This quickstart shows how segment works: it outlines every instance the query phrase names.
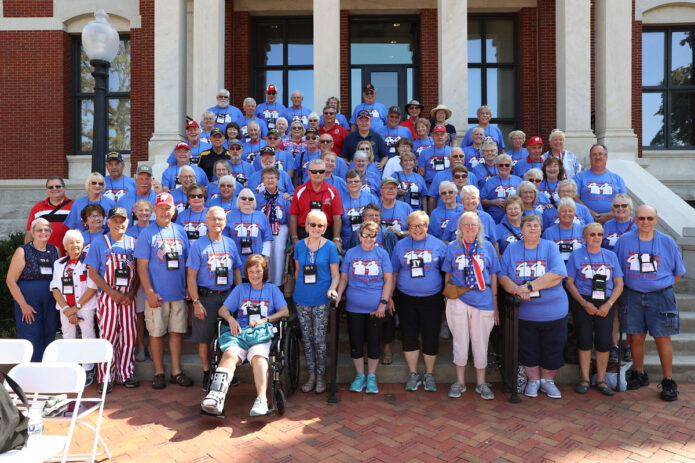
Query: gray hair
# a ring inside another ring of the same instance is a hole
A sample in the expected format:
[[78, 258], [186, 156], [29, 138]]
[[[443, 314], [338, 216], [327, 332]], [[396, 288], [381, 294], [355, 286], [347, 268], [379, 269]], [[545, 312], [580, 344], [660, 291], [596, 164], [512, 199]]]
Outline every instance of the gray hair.
[[206, 219], [210, 217], [212, 212], [221, 212], [225, 217], [225, 221], [226, 219], [226, 213], [224, 209], [222, 207], [218, 206], [211, 206], [207, 211], [206, 215]]
[[79, 231], [75, 229], [71, 229], [67, 231], [66, 232], [62, 240], [63, 246], [65, 246], [68, 240], [71, 239], [78, 239], [84, 243], [84, 239], [80, 231]]
[[462, 187], [461, 192], [461, 196], [468, 195], [473, 195], [479, 198], [480, 194], [479, 190], [476, 186], [472, 185], [466, 185]]
[[498, 154], [495, 159], [495, 164], [498, 164], [503, 161], [512, 162], [512, 160], [511, 156], [505, 153], [501, 153], [503, 154]]
[[251, 103], [256, 104], [256, 100], [254, 98], [250, 97], [246, 97], [243, 101], [243, 105], [246, 105], [246, 103]]
[[218, 180], [218, 185], [220, 185], [224, 183], [228, 183], [232, 185], [234, 190], [236, 187], [236, 178], [232, 175], [225, 175]]
[[537, 168], [531, 168], [525, 172], [523, 177], [526, 181], [530, 178], [539, 178], [543, 179], [543, 173], [541, 169]]
[[207, 110], [203, 112], [201, 116], [201, 120], [204, 120], [206, 117], [215, 118], [215, 114], [211, 111]]
[[94, 179], [100, 180], [100, 181], [105, 183], [105, 180], [102, 174], [98, 172], [93, 172], [91, 173], [90, 173], [85, 182], [85, 189], [89, 191], [90, 182]]
[[578, 191], [576, 183], [572, 180], [570, 179], [566, 179], [559, 182], [556, 187], [556, 193], [561, 188], [566, 186], [570, 186], [573, 190], [573, 195], [576, 195]]
[[252, 205], [254, 210], [256, 209], [257, 203], [255, 195], [253, 191], [249, 188], [243, 188], [239, 193], [237, 197], [236, 205], [239, 210], [240, 208], [240, 198], [246, 191], [246, 194], [253, 198]]
[[458, 192], [458, 188], [454, 182], [445, 180], [440, 183], [438, 190], [440, 195], [443, 190], [453, 190], [454, 192]]
[[471, 135], [472, 135], [477, 131], [482, 131], [484, 136], [484, 129], [481, 127], [477, 126], [471, 131]]
[[492, 114], [492, 112], [491, 108], [487, 105], [482, 105], [477, 109], [476, 114], [477, 116], [481, 111], [486, 110]]
[[357, 150], [354, 154], [353, 156], [353, 160], [359, 157], [362, 158], [366, 159], [364, 160], [369, 160], [369, 154], [365, 151], [361, 150]]
[[52, 233], [52, 228], [51, 224], [44, 218], [40, 217], [33, 220], [30, 226], [30, 230], [32, 234], [34, 233], [35, 229], [38, 225], [47, 225], [51, 231]]
[[527, 137], [525, 133], [521, 130], [514, 130], [509, 133], [508, 138], [511, 144], [511, 140], [513, 136], [521, 136], [522, 138], [522, 143], [525, 141]]
[[453, 155], [455, 152], [458, 153], [464, 154], [464, 152], [462, 148], [460, 147], [455, 147], [453, 148], [452, 148], [449, 154], [449, 156]]
[[484, 226], [479, 216], [476, 212], [472, 212], [464, 212], [460, 217], [457, 223], [456, 234], [456, 240], [461, 247], [464, 247], [463, 240], [464, 242], [463, 235], [460, 230], [461, 225], [465, 217], [475, 217], [478, 222], [478, 232], [476, 236], [476, 240], [479, 246], [484, 245], [485, 235]]
[[230, 95], [230, 94], [229, 90], [225, 89], [226, 88], [221, 88], [217, 93], [217, 95], [222, 94], [223, 94], [229, 97]]
[[623, 193], [619, 193], [615, 195], [613, 199], [612, 204], [615, 204], [617, 200], [622, 200], [628, 203], [630, 209], [634, 209], [634, 204], [632, 198], [627, 194]]
[[575, 200], [569, 197], [563, 197], [565, 198], [560, 198], [557, 205], [557, 210], [559, 214], [559, 210], [563, 207], [570, 207], [576, 211], [576, 205]]
[[548, 141], [550, 142], [556, 137], [560, 137], [564, 140], [565, 139], [565, 135], [563, 131], [559, 129], [556, 129], [552, 130], [549, 136]]
[[260, 131], [260, 126], [258, 122], [254, 120], [249, 122], [248, 121], [247, 128], [253, 125], [255, 125]]
[[308, 169], [310, 169], [312, 165], [319, 164], [323, 165], [325, 169], [325, 161], [320, 158], [315, 158], [309, 162]]
[[179, 174], [177, 175], [181, 176], [183, 173], [188, 172], [192, 173], [196, 178], [195, 171], [190, 165], [185, 165], [187, 166], [182, 166], [179, 170]]
[[496, 142], [492, 140], [487, 140], [482, 143], [482, 150], [484, 150], [491, 147], [494, 148], [495, 154], [499, 153], [498, 152], [498, 147]]
[[276, 124], [281, 121], [281, 120], [285, 122], [285, 124], [288, 124], [288, 122], [286, 118], [284, 117], [278, 117], [276, 120]]

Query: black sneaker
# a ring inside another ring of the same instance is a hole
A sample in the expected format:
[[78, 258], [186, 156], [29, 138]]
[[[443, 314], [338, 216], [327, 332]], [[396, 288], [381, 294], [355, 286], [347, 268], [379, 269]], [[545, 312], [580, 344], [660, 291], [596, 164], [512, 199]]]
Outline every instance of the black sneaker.
[[130, 376], [123, 384], [126, 388], [134, 388], [139, 387], [140, 384], [138, 379], [134, 376]]
[[609, 352], [609, 362], [612, 363], [618, 363], [619, 359], [619, 355], [620, 351], [618, 346], [611, 346]]
[[[112, 392], [113, 388], [113, 384], [112, 382], [108, 382], [106, 386], [106, 393], [108, 394]], [[98, 389], [98, 393], [101, 394], [103, 393], [105, 383], [101, 382], [103, 383], [99, 383]]]
[[649, 385], [649, 381], [648, 376], [646, 372], [639, 372], [635, 370], [631, 370], [628, 374], [627, 383], [627, 390], [635, 390], [641, 387]]
[[664, 378], [661, 382], [660, 387], [661, 391], [660, 396], [662, 400], [669, 401], [676, 401], [678, 396], [678, 391], [676, 382], [670, 378]]
[[202, 382], [202, 389], [203, 391], [207, 391], [209, 381], [210, 377], [210, 372], [208, 369], [207, 371], [203, 371]]
[[626, 346], [625, 349], [623, 357], [623, 361], [626, 362], [632, 362], [633, 360], [630, 346]]

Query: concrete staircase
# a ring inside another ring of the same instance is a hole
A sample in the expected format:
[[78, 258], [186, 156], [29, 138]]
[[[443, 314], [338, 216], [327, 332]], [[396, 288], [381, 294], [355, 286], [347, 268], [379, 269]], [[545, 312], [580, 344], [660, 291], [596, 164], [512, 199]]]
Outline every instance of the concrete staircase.
[[[674, 361], [674, 379], [678, 382], [695, 382], [695, 293], [687, 284], [677, 285], [677, 298], [681, 314], [681, 334], [673, 337]], [[392, 365], [378, 365], [377, 376], [380, 382], [396, 383], [405, 382], [408, 370], [398, 338], [392, 345], [394, 355]], [[349, 383], [354, 378], [354, 368], [349, 355], [347, 328], [346, 320], [342, 319], [339, 340], [338, 373], [338, 383]], [[452, 362], [452, 341], [440, 340], [440, 353], [435, 371], [437, 382], [443, 384], [449, 384], [455, 381], [455, 368]], [[202, 380], [202, 370], [197, 352], [197, 346], [188, 339], [184, 341], [182, 364], [184, 370], [197, 384]], [[648, 337], [646, 345], [645, 368], [654, 384], [662, 379], [660, 363], [653, 338]], [[578, 365], [567, 364], [559, 371], [556, 378], [557, 383], [574, 383], [578, 377]], [[136, 363], [136, 374], [139, 379], [151, 380], [153, 373], [152, 361]], [[239, 376], [243, 382], [253, 382], [250, 367], [244, 366], [237, 371]], [[488, 368], [488, 382], [501, 382], [501, 375], [491, 364]], [[475, 382], [475, 372], [471, 366], [466, 370], [466, 382]], [[303, 382], [306, 374], [303, 355], [300, 354], [300, 381]], [[424, 363], [420, 359], [420, 373], [424, 372]], [[167, 377], [169, 373], [168, 353], [166, 359]], [[330, 372], [330, 363], [327, 370]]]

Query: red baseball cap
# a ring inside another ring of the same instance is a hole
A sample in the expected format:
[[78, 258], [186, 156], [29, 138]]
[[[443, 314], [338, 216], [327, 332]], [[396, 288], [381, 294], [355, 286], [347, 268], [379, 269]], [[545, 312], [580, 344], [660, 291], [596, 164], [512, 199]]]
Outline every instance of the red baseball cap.
[[174, 203], [174, 199], [172, 195], [168, 193], [164, 192], [165, 193], [160, 193], [156, 198], [155, 207], [157, 207], [161, 205], [168, 205], [171, 207], [175, 207]]
[[442, 125], [436, 125], [433, 130], [432, 132], [434, 133], [439, 132], [446, 132], [446, 127]]
[[543, 141], [541, 137], [537, 136], [532, 136], [527, 143], [527, 146], [539, 145], [537, 144], [543, 145]]
[[196, 120], [189, 120], [191, 121], [187, 121], [185, 128], [187, 129], [190, 128], [198, 128], [200, 127]]
[[274, 84], [270, 84], [267, 86], [266, 93], [267, 93], [272, 91], [277, 92], [276, 87]]
[[186, 143], [182, 142], [179, 142], [175, 147], [175, 151], [181, 149], [185, 149], [189, 151], [191, 150], [190, 146]]

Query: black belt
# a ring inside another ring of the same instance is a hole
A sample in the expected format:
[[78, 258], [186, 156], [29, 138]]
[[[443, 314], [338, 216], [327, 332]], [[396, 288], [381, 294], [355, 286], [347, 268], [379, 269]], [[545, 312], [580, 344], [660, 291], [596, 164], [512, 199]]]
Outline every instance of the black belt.
[[673, 286], [672, 285], [665, 288], [659, 290], [648, 292], [646, 292], [638, 291], [626, 286], [628, 290], [641, 294], [653, 294], [660, 293], [662, 292], [673, 288]]
[[199, 295], [204, 297], [211, 293], [214, 294], [224, 294], [228, 292], [231, 288], [224, 290], [215, 290], [200, 286], [198, 286], [198, 289]]

